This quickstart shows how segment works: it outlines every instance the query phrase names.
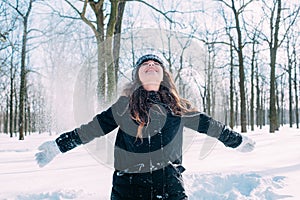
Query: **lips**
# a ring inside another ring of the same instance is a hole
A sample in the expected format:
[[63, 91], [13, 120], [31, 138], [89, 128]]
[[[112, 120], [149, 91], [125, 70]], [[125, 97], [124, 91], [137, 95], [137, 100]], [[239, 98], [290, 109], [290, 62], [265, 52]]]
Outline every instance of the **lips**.
[[158, 72], [158, 70], [154, 68], [150, 67], [146, 69], [145, 72], [145, 73], [152, 72]]

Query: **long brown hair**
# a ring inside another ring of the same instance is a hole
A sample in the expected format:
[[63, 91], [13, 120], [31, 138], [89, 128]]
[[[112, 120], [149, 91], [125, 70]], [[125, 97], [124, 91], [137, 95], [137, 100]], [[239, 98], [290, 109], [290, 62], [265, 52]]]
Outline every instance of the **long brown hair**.
[[[139, 125], [136, 137], [142, 139], [142, 131], [143, 127], [149, 123], [149, 102], [147, 102], [147, 93], [149, 92], [144, 89], [141, 82], [138, 77], [134, 78], [133, 82], [129, 83], [125, 89], [124, 89], [123, 93], [130, 98], [129, 101], [129, 108], [131, 115], [132, 119], [136, 121]], [[180, 97], [170, 73], [166, 71], [163, 66], [163, 79], [160, 85], [158, 93], [163, 104], [168, 106], [168, 109], [175, 115], [181, 116], [187, 113], [192, 112], [196, 110], [189, 101], [185, 99]]]

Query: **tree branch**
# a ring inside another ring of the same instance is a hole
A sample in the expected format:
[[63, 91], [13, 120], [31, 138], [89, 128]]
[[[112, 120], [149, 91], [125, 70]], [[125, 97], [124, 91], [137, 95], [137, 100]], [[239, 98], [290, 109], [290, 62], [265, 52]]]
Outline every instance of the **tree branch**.
[[[96, 28], [91, 21], [88, 20], [85, 16], [86, 11], [87, 7], [88, 0], [85, 0], [84, 3], [83, 9], [81, 13], [72, 3], [71, 3], [67, 0], [64, 1], [68, 4], [70, 4], [68, 5], [72, 7], [70, 8], [74, 8], [73, 9], [80, 17], [80, 19], [81, 19], [92, 29], [95, 34], [96, 35], [97, 35], [97, 31]], [[79, 18], [70, 17], [68, 18], [75, 19], [79, 19]]]
[[[171, 12], [171, 11], [166, 12], [164, 12], [156, 8], [152, 5], [142, 0], [125, 0], [129, 2], [130, 1], [134, 1], [142, 3], [149, 7], [157, 12], [161, 14], [171, 23], [175, 23], [175, 21], [174, 21], [169, 17], [166, 15], [170, 12]], [[173, 12], [174, 12], [176, 11], [172, 11]]]

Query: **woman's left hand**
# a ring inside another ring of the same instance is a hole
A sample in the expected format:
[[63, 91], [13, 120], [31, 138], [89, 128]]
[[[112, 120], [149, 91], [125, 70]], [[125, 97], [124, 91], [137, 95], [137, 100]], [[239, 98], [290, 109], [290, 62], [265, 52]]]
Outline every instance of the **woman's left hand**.
[[242, 135], [242, 142], [236, 149], [237, 151], [244, 152], [248, 152], [253, 151], [253, 150], [255, 146], [256, 142], [250, 138], [244, 135]]

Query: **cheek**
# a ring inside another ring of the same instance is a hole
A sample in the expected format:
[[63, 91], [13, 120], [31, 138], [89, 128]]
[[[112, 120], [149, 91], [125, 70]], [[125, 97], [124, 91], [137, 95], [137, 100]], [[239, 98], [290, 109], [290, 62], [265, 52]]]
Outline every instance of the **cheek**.
[[144, 79], [144, 75], [139, 69], [138, 74], [138, 79], [141, 81], [145, 80]]
[[164, 76], [164, 72], [162, 70], [160, 74], [161, 81], [162, 81]]

